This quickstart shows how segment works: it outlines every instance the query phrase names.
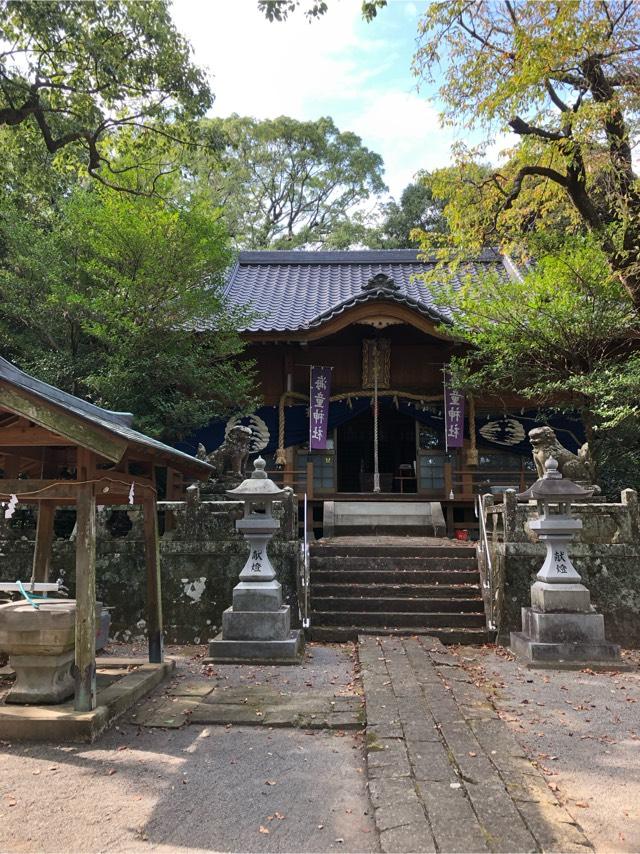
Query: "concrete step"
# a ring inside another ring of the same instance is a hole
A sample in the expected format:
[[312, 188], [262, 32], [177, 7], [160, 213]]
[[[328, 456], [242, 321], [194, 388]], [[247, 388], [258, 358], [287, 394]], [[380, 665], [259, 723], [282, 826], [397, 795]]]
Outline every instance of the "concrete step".
[[435, 612], [457, 614], [463, 612], [472, 612], [484, 614], [484, 605], [481, 597], [452, 599], [452, 600], [438, 598], [431, 600], [420, 597], [343, 597], [320, 597], [312, 593], [311, 601], [314, 612], [356, 612], [409, 613], [413, 612], [426, 613], [431, 613]]
[[475, 547], [458, 545], [436, 546], [410, 545], [378, 545], [374, 543], [342, 544], [329, 544], [315, 543], [310, 545], [310, 556], [315, 557], [422, 557], [464, 557], [475, 558]]
[[418, 627], [422, 629], [433, 627], [447, 627], [451, 628], [470, 627], [480, 628], [485, 626], [485, 613], [417, 612], [408, 613], [383, 611], [379, 612], [357, 610], [351, 611], [318, 611], [313, 607], [311, 614], [312, 624], [323, 626], [367, 626], [372, 628], [377, 627]]
[[478, 584], [442, 584], [434, 583], [416, 584], [398, 583], [386, 584], [378, 583], [374, 585], [364, 584], [343, 584], [338, 581], [334, 583], [317, 583], [312, 575], [311, 582], [311, 591], [312, 597], [320, 597], [347, 596], [360, 598], [365, 597], [422, 597], [428, 599], [440, 599], [469, 598], [479, 595]]
[[435, 556], [382, 556], [378, 555], [360, 556], [311, 555], [311, 570], [322, 570], [345, 569], [352, 571], [383, 570], [396, 571], [437, 569], [442, 570], [452, 569], [456, 570], [473, 569], [477, 568], [477, 558], [473, 555]]
[[347, 567], [343, 569], [325, 570], [317, 570], [311, 567], [311, 584], [315, 583], [348, 584], [432, 584], [438, 583], [455, 585], [460, 584], [479, 584], [479, 572], [468, 570], [450, 570], [446, 571], [434, 570], [421, 571], [417, 570], [372, 570], [366, 571], [362, 570], [352, 571]]
[[403, 626], [399, 627], [389, 627], [385, 629], [362, 626], [321, 626], [312, 622], [311, 626], [307, 633], [311, 640], [321, 642], [344, 642], [357, 640], [359, 635], [398, 636], [428, 635], [438, 639], [445, 644], [465, 644], [469, 645], [484, 644], [494, 640], [494, 634], [485, 628], [458, 628], [438, 627], [420, 628]]

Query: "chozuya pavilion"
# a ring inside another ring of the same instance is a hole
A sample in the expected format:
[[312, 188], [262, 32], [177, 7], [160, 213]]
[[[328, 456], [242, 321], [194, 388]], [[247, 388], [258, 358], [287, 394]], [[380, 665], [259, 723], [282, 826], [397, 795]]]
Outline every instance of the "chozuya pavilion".
[[[473, 527], [473, 496], [479, 486], [510, 484], [520, 491], [535, 478], [527, 433], [537, 422], [533, 404], [511, 397], [446, 398], [445, 369], [457, 346], [442, 328], [448, 321], [447, 310], [437, 307], [418, 275], [434, 265], [411, 250], [384, 251], [275, 251], [241, 252], [227, 282], [226, 295], [231, 305], [251, 308], [253, 320], [241, 331], [247, 345], [246, 356], [256, 362], [264, 405], [249, 417], [211, 424], [180, 447], [192, 454], [200, 441], [211, 452], [238, 421], [253, 428], [252, 452], [260, 452], [267, 460], [268, 471], [282, 470], [282, 480], [310, 499], [316, 523], [321, 519], [323, 502], [334, 500], [439, 501], [445, 510], [449, 530]], [[487, 250], [467, 264], [462, 274], [478, 276], [490, 270], [505, 278], [519, 275], [509, 257]], [[566, 447], [575, 450], [583, 439], [578, 421], [546, 419]], [[315, 383], [321, 377], [323, 395], [310, 401], [312, 368]], [[319, 424], [326, 430], [326, 439], [313, 428]], [[206, 321], [198, 330], [207, 335]], [[445, 431], [445, 408], [450, 417]]]

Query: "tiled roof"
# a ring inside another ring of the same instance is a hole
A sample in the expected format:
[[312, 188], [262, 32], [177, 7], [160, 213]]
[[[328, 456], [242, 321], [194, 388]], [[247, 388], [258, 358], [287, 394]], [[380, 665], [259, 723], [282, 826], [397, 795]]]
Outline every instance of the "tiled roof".
[[170, 455], [176, 468], [181, 469], [187, 465], [189, 469], [201, 469], [204, 475], [211, 471], [211, 466], [200, 460], [137, 431], [132, 428], [133, 415], [129, 413], [109, 411], [61, 390], [26, 373], [4, 358], [0, 357], [0, 379], [17, 388], [30, 392], [45, 401], [83, 420], [91, 423], [120, 437], [128, 442], [148, 449], [163, 455]]
[[[255, 317], [242, 331], [259, 332], [275, 332], [304, 330], [320, 325], [337, 314], [361, 302], [378, 299], [403, 303], [439, 322], [446, 321], [449, 315], [446, 306], [437, 306], [424, 284], [415, 276], [435, 266], [435, 261], [420, 261], [416, 250], [360, 251], [277, 251], [241, 252], [227, 282], [226, 296], [231, 308], [249, 308]], [[460, 282], [463, 275], [478, 275], [491, 269], [506, 277], [510, 275], [509, 262], [493, 250], [487, 250], [478, 257], [470, 261], [455, 279]], [[370, 280], [380, 272], [391, 278], [398, 289], [365, 289]], [[201, 330], [210, 328], [206, 322], [198, 325]]]

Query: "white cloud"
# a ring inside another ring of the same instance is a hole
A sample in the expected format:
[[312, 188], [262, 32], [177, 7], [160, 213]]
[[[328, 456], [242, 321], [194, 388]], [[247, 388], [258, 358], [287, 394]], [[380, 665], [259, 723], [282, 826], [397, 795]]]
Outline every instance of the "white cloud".
[[376, 96], [370, 96], [368, 104], [361, 113], [354, 116], [351, 125], [353, 130], [363, 137], [369, 146], [384, 154], [386, 170], [385, 179], [390, 188], [391, 194], [397, 198], [419, 169], [430, 170], [448, 165], [451, 161], [450, 149], [455, 137], [451, 128], [441, 128], [437, 109], [416, 92], [394, 92], [390, 91]]
[[382, 155], [386, 166], [385, 179], [393, 195], [397, 197], [419, 169], [434, 169], [451, 163], [450, 148], [456, 137], [453, 129], [440, 127], [437, 109], [414, 90], [410, 67], [418, 5], [412, 1], [386, 8], [370, 26], [362, 24], [360, 0], [346, 0], [330, 3], [327, 14], [309, 23], [300, 10], [283, 23], [269, 23], [257, 9], [257, 0], [174, 0], [173, 17], [177, 26], [191, 40], [197, 62], [211, 71], [216, 98], [213, 113], [224, 116], [233, 112], [265, 118], [287, 115], [300, 119], [313, 119], [330, 114], [340, 129], [358, 132], [366, 146]]
[[[283, 23], [268, 23], [257, 7], [257, 0], [215, 0], [209, 3], [198, 0], [176, 0], [173, 7], [173, 17], [179, 29], [187, 35], [194, 48], [196, 61], [211, 71], [216, 99], [214, 113], [225, 116], [233, 112], [264, 118], [286, 114], [298, 118], [314, 118], [325, 112], [328, 103], [357, 97], [372, 73], [358, 60], [362, 53], [376, 50], [376, 40], [358, 38], [356, 31], [361, 16], [359, 0], [349, 0], [332, 6], [326, 15], [310, 23], [299, 11]], [[320, 113], [316, 107], [324, 106]]]

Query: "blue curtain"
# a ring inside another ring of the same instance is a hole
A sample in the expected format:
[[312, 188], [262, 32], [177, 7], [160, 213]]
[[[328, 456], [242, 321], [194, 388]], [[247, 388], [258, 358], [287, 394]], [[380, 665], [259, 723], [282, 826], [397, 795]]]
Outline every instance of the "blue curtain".
[[[561, 443], [574, 453], [584, 441], [584, 431], [582, 423], [578, 416], [541, 415], [536, 409], [515, 414], [496, 413], [487, 415], [483, 414], [476, 417], [476, 439], [478, 447], [500, 449], [530, 457], [531, 449], [527, 434], [534, 427], [547, 424], [554, 428]], [[444, 418], [441, 403], [424, 403], [400, 397], [396, 398], [386, 396], [379, 399], [381, 412], [393, 407], [444, 435]], [[285, 407], [285, 447], [302, 444], [308, 441], [309, 429], [307, 404], [296, 404]], [[197, 431], [175, 447], [189, 454], [195, 454], [198, 444], [202, 443], [209, 452], [219, 446], [224, 438], [226, 421], [216, 421]], [[371, 408], [372, 396], [330, 402], [328, 430], [338, 427]], [[263, 406], [254, 413], [264, 422], [269, 433], [268, 445], [261, 453], [272, 454], [276, 451], [278, 436], [278, 406]], [[465, 437], [469, 437], [468, 422], [465, 418]], [[252, 416], [242, 419], [242, 423], [250, 425]]]

